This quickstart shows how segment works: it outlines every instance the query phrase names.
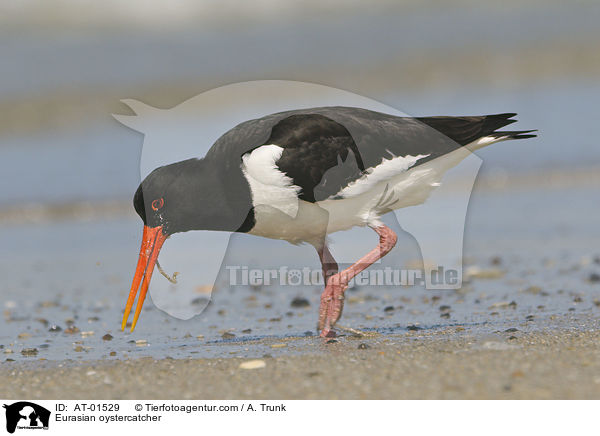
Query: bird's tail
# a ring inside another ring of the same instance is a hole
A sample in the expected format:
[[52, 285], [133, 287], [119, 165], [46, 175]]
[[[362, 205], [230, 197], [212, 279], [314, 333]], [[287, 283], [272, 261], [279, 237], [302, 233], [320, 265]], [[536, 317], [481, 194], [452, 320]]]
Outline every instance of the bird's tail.
[[537, 130], [509, 131], [499, 131], [499, 129], [515, 122], [516, 113], [503, 113], [501, 114], [479, 116], [439, 116], [416, 118], [420, 121], [437, 130], [456, 142], [471, 149], [476, 148], [480, 148], [495, 142], [511, 139], [523, 139], [535, 137], [537, 135], [531, 133]]
[[488, 135], [489, 136], [496, 138], [499, 140], [526, 139], [536, 137], [538, 136], [535, 134], [530, 134], [533, 132], [537, 132], [537, 130], [523, 130], [521, 131], [499, 131], [493, 132]]

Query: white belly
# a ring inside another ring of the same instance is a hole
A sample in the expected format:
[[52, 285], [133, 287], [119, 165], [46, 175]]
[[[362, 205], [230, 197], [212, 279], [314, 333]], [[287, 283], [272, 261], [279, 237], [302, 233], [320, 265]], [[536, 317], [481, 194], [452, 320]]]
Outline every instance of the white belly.
[[[280, 158], [283, 148], [271, 145], [261, 147], [248, 155], [244, 156], [242, 168], [252, 191], [256, 223], [249, 233], [269, 238], [286, 240], [294, 244], [307, 242], [320, 247], [328, 234], [360, 226], [378, 226], [382, 215], [392, 210], [422, 204], [439, 184], [445, 172], [459, 163], [470, 154], [469, 146], [459, 148], [448, 154], [412, 168], [402, 169], [383, 177], [379, 166], [345, 188], [335, 196], [315, 203], [307, 202], [298, 198], [299, 188], [291, 183], [291, 179], [277, 169], [274, 163]], [[397, 159], [407, 159], [407, 157], [398, 157], [385, 161], [389, 162]], [[419, 157], [411, 157], [416, 162]]]

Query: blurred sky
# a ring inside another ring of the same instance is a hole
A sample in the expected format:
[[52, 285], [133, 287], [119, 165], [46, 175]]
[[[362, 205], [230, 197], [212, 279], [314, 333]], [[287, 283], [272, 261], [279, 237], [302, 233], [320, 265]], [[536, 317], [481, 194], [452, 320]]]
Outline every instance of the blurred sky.
[[592, 1], [561, 2], [508, 0], [503, 2], [375, 1], [281, 2], [266, 0], [244, 3], [221, 1], [164, 3], [156, 1], [100, 2], [63, 0], [41, 4], [33, 1], [3, 2], [0, 7], [0, 173], [3, 177], [0, 204], [51, 203], [129, 198], [139, 182], [139, 161], [143, 137], [113, 120], [110, 113], [131, 113], [119, 100], [131, 97], [166, 109], [213, 87], [241, 81], [265, 79], [299, 80], [332, 86], [373, 98], [412, 115], [457, 115], [519, 111], [520, 129], [540, 128], [540, 138], [525, 143], [506, 143], [483, 152], [483, 174], [574, 171], [600, 166], [600, 151], [594, 138], [600, 95], [600, 25], [600, 3]]

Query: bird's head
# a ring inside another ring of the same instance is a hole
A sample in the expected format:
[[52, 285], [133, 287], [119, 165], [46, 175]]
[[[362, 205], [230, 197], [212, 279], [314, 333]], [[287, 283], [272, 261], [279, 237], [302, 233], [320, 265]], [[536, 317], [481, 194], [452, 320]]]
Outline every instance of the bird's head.
[[193, 159], [157, 168], [151, 172], [142, 182], [134, 194], [133, 203], [135, 210], [142, 220], [144, 225], [140, 252], [136, 269], [122, 322], [122, 330], [124, 330], [141, 282], [141, 288], [131, 327], [132, 332], [138, 320], [160, 250], [166, 239], [172, 234], [201, 228], [210, 229], [207, 223], [211, 220], [210, 211], [210, 201], [207, 187], [202, 185], [205, 178], [205, 166], [201, 160]]
[[171, 166], [165, 166], [156, 169], [146, 177], [135, 192], [133, 200], [133, 205], [136, 212], [142, 220], [145, 227], [153, 229], [160, 228], [162, 233], [167, 236], [180, 231], [177, 220], [177, 215], [173, 213], [177, 208], [177, 204], [181, 202], [180, 195], [178, 192], [178, 174], [172, 170]]

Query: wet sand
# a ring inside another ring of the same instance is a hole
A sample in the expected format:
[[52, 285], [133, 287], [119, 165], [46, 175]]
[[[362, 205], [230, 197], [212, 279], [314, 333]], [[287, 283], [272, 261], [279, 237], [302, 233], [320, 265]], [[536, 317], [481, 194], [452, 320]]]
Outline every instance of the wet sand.
[[[328, 343], [318, 337], [256, 340], [275, 349], [297, 345], [296, 352], [258, 358], [265, 367], [254, 369], [242, 369], [239, 365], [252, 359], [245, 358], [187, 359], [154, 359], [150, 357], [120, 361], [3, 363], [0, 367], [0, 397], [41, 399], [363, 399], [600, 399], [600, 323], [596, 314], [556, 316], [550, 328], [524, 333], [517, 327], [484, 335], [473, 335], [468, 327], [454, 326], [433, 331], [419, 330], [398, 334], [369, 337], [340, 336], [336, 342]], [[256, 344], [250, 341], [247, 346], [252, 347]]]
[[[131, 278], [131, 253], [138, 249], [137, 221], [50, 222], [35, 228], [11, 226], [4, 241], [13, 263], [2, 266], [4, 308], [0, 323], [0, 397], [39, 399], [353, 399], [600, 398], [600, 256], [597, 251], [597, 211], [581, 213], [596, 190], [582, 187], [575, 190], [477, 190], [473, 193], [465, 242], [467, 280], [459, 290], [433, 291], [415, 287], [357, 286], [348, 290], [342, 324], [366, 331], [368, 337], [341, 336], [331, 344], [314, 335], [321, 287], [231, 286], [215, 292], [203, 313], [187, 321], [172, 318], [148, 302], [136, 332], [120, 332], [121, 312]], [[412, 254], [406, 235], [396, 249], [377, 268], [405, 264]], [[82, 243], [56, 255], [50, 247], [61, 246], [65, 235], [86, 236]], [[256, 370], [240, 368], [241, 363], [259, 359]], [[557, 197], [569, 200], [562, 209], [552, 207]], [[36, 241], [34, 258], [31, 245], [23, 245], [24, 235]], [[290, 256], [302, 255], [301, 247], [290, 247]]]

